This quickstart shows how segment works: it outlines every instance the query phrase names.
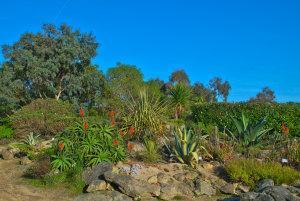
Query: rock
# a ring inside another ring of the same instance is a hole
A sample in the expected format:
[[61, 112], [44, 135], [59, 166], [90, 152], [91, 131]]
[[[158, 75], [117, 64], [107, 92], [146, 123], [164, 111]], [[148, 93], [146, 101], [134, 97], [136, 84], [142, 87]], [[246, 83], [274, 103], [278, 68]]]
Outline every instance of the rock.
[[206, 195], [211, 196], [216, 194], [216, 191], [209, 182], [203, 180], [199, 178], [197, 180], [196, 178], [195, 185], [195, 193], [198, 195]]
[[111, 183], [111, 185], [116, 186], [123, 193], [129, 196], [134, 198], [143, 197], [148, 197], [159, 196], [160, 194], [160, 187], [159, 185], [151, 184], [145, 181], [141, 181], [133, 178], [132, 176], [126, 175], [120, 175], [110, 172], [106, 172], [104, 175], [105, 180]]
[[132, 201], [133, 199], [117, 191], [97, 191], [99, 192], [91, 193], [82, 194], [75, 198], [74, 201]]
[[130, 175], [135, 176], [141, 174], [141, 172], [142, 166], [139, 164], [134, 164], [132, 165], [131, 166], [130, 171]]
[[178, 181], [183, 182], [186, 178], [185, 174], [183, 173], [178, 173], [172, 176]]
[[192, 196], [193, 194], [193, 192], [190, 187], [186, 184], [182, 182], [175, 182], [177, 181], [170, 183], [165, 183], [161, 185], [161, 193], [159, 197], [160, 199], [167, 200], [172, 200], [174, 197], [179, 196], [187, 196], [185, 195]]
[[257, 184], [257, 188], [255, 190], [256, 192], [260, 192], [264, 190], [265, 188], [274, 186], [274, 181], [270, 179], [265, 179], [261, 181]]
[[188, 180], [193, 180], [199, 176], [200, 175], [196, 172], [192, 171], [188, 171], [185, 175], [185, 178]]
[[145, 151], [146, 149], [144, 145], [143, 144], [143, 143], [136, 142], [132, 142], [132, 141], [128, 143], [133, 144], [133, 149], [130, 151], [135, 154], [137, 153], [141, 153]]
[[82, 174], [82, 178], [86, 185], [89, 185], [92, 181], [97, 180], [102, 178], [105, 172], [111, 172], [113, 169], [113, 167], [111, 163], [101, 163], [91, 168], [87, 168]]
[[119, 172], [123, 174], [128, 174], [129, 175], [131, 171], [131, 166], [126, 164], [123, 164], [123, 165], [119, 167]]
[[266, 187], [259, 192], [253, 192], [245, 193], [240, 196], [240, 201], [300, 201], [300, 197], [296, 195], [292, 194], [294, 193], [287, 188], [289, 187], [279, 186], [269, 186], [267, 187]]
[[148, 183], [152, 184], [156, 184], [158, 181], [156, 174], [155, 176], [153, 176], [149, 177], [147, 181], [148, 181]]
[[14, 158], [14, 154], [11, 150], [5, 149], [1, 151], [3, 152], [1, 154], [3, 159], [6, 160], [10, 160]]
[[88, 193], [98, 191], [105, 190], [107, 189], [107, 185], [105, 181], [103, 180], [95, 180], [91, 182], [86, 190]]
[[222, 193], [227, 194], [234, 195], [238, 194], [236, 192], [236, 190], [238, 186], [238, 184], [236, 183], [229, 183], [223, 186], [219, 189]]
[[242, 184], [238, 184], [238, 185], [237, 189], [241, 191], [242, 193], [246, 193], [250, 191], [250, 187], [246, 185]]
[[32, 163], [32, 162], [28, 157], [24, 157], [22, 158], [21, 158], [19, 162], [20, 162], [21, 165], [27, 165]]
[[158, 173], [157, 177], [158, 183], [163, 184], [169, 183], [169, 182], [171, 179], [172, 178], [168, 175], [162, 172], [161, 172], [159, 173]]

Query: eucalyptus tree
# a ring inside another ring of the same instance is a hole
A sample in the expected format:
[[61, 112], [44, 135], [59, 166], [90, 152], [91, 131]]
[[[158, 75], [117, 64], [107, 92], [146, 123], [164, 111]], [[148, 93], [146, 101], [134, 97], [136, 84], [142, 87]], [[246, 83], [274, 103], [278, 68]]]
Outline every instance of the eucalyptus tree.
[[70, 26], [63, 24], [59, 27], [49, 24], [44, 24], [40, 32], [34, 33], [24, 33], [17, 42], [11, 45], [4, 45], [2, 49], [5, 60], [4, 65], [13, 75], [12, 80], [22, 85], [22, 91], [17, 93], [25, 95], [29, 100], [39, 98], [51, 98], [71, 100], [72, 99], [78, 99], [79, 92], [83, 87], [83, 76], [92, 68], [91, 63], [92, 58], [96, 56], [96, 50], [98, 46], [94, 36], [90, 33], [81, 33], [80, 30], [73, 30]]

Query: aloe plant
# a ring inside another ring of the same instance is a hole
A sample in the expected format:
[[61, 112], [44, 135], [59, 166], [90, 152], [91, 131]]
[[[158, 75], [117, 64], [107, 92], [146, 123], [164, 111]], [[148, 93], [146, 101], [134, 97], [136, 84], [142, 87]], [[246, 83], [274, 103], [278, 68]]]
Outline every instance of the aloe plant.
[[175, 143], [174, 152], [176, 157], [179, 162], [188, 164], [189, 165], [193, 167], [198, 163], [199, 157], [198, 153], [199, 151], [197, 139], [196, 139], [191, 130], [184, 129], [182, 130], [178, 127], [175, 133], [174, 131]]
[[273, 129], [269, 128], [265, 129], [264, 127], [266, 122], [266, 117], [263, 118], [257, 122], [256, 123], [250, 122], [249, 118], [246, 117], [244, 113], [243, 112], [240, 119], [232, 118], [236, 127], [238, 132], [236, 133], [229, 131], [229, 134], [231, 138], [241, 143], [246, 147], [259, 143], [262, 137], [268, 132]]

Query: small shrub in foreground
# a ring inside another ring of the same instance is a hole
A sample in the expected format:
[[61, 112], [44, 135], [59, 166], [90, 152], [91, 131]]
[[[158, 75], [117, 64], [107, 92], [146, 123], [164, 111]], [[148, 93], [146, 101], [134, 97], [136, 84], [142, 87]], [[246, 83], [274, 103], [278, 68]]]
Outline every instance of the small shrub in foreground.
[[256, 160], [250, 159], [242, 159], [238, 160], [233, 160], [229, 162], [225, 165], [225, 169], [228, 175], [233, 181], [238, 182], [242, 182], [252, 187], [253, 188], [257, 182], [263, 179], [273, 179], [276, 185], [285, 184], [290, 184], [294, 182], [298, 179], [300, 179], [300, 172], [296, 170], [286, 166], [283, 167], [281, 164], [274, 162], [260, 162]]
[[144, 142], [146, 150], [145, 151], [143, 154], [143, 157], [145, 161], [150, 162], [156, 162], [160, 160], [161, 158], [156, 142], [154, 140], [146, 139]]
[[8, 126], [2, 125], [4, 126], [0, 126], [0, 139], [9, 139], [13, 137], [13, 132], [12, 128], [6, 127]]

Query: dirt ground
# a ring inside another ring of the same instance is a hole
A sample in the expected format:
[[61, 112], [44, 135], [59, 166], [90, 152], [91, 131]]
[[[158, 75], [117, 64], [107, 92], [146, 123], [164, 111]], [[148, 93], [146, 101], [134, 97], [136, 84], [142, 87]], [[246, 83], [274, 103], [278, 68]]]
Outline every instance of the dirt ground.
[[35, 187], [27, 183], [22, 177], [23, 172], [25, 168], [18, 164], [18, 159], [8, 160], [0, 160], [0, 201], [53, 201], [57, 200], [64, 201], [70, 201], [74, 199], [68, 191], [64, 189], [54, 188], [46, 189], [41, 187]]

